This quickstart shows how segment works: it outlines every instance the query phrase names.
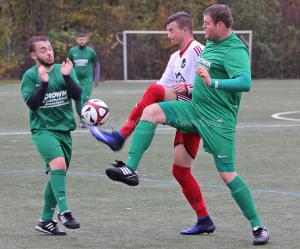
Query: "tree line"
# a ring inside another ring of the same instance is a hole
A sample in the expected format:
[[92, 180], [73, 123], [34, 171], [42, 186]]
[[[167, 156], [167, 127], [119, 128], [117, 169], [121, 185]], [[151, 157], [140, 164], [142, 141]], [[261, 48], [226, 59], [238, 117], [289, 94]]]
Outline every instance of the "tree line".
[[[27, 46], [28, 39], [34, 35], [44, 35], [50, 38], [55, 51], [56, 61], [60, 62], [65, 59], [68, 49], [75, 45], [75, 34], [82, 30], [90, 35], [90, 43], [100, 57], [101, 67], [101, 80], [118, 79], [123, 79], [123, 64], [122, 45], [115, 36], [124, 30], [164, 30], [166, 18], [171, 14], [178, 11], [188, 11], [193, 17], [195, 31], [202, 29], [202, 13], [208, 5], [220, 3], [230, 5], [234, 19], [234, 30], [253, 30], [252, 67], [252, 74], [254, 78], [300, 78], [300, 47], [298, 43], [300, 39], [300, 1], [296, 0], [205, 0], [71, 0], [0, 0], [0, 79], [19, 79], [27, 68], [33, 65], [28, 55]], [[156, 79], [162, 72], [168, 59], [170, 48], [168, 42], [159, 42], [161, 58], [150, 58], [153, 54], [158, 53], [149, 44], [157, 43], [156, 39], [144, 37], [149, 41], [138, 45], [140, 56], [140, 61], [144, 61], [153, 67], [152, 72]], [[148, 66], [138, 67], [139, 63], [130, 58], [132, 53], [128, 53], [129, 61], [136, 74], [142, 76]], [[132, 40], [133, 47], [136, 44]]]

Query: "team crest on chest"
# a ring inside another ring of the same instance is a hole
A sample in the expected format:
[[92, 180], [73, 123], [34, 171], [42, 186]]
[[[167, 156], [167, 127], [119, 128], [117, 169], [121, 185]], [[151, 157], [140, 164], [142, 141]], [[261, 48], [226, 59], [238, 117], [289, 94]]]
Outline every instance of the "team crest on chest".
[[186, 65], [186, 60], [185, 57], [182, 61], [181, 66], [181, 68], [184, 68]]

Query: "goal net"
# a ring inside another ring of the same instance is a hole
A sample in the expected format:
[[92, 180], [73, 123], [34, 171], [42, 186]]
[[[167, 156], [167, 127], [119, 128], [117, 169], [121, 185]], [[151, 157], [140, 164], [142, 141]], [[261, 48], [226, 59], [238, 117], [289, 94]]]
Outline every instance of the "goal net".
[[[167, 37], [167, 31], [144, 31], [126, 30], [121, 33], [121, 37], [117, 35], [118, 42], [122, 44], [123, 48], [123, 81], [131, 82], [138, 81], [144, 82], [149, 81], [154, 81], [160, 78], [166, 66], [170, 56], [174, 51]], [[251, 60], [252, 42], [252, 31], [248, 30], [241, 31], [232, 31], [248, 46]], [[194, 34], [195, 39], [205, 45], [204, 31], [195, 31]]]

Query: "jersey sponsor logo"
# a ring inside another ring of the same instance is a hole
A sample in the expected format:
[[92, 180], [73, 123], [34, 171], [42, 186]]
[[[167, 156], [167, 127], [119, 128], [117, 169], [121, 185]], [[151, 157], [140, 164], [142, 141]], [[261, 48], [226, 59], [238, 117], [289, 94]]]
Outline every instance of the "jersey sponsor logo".
[[51, 99], [63, 97], [67, 95], [67, 91], [65, 90], [62, 91], [49, 93], [48, 92], [45, 96], [44, 101], [48, 101], [46, 100]]
[[225, 158], [229, 156], [219, 155], [218, 153], [217, 157], [221, 159], [221, 158]]
[[178, 83], [182, 82], [186, 82], [186, 80], [181, 73], [182, 72], [177, 72], [179, 73], [175, 73], [176, 81]]
[[184, 58], [181, 64], [181, 68], [183, 69], [186, 65], [186, 59]]
[[76, 59], [75, 62], [76, 66], [87, 66], [88, 64], [88, 59]]
[[43, 102], [43, 106], [39, 107], [42, 108], [50, 108], [57, 107], [69, 104], [68, 96], [67, 95], [67, 91], [65, 90], [61, 91], [48, 93], [46, 94], [44, 99]]
[[212, 63], [207, 60], [203, 58], [199, 57], [197, 61], [197, 66], [201, 66], [206, 68], [208, 71], [210, 68], [211, 64]]

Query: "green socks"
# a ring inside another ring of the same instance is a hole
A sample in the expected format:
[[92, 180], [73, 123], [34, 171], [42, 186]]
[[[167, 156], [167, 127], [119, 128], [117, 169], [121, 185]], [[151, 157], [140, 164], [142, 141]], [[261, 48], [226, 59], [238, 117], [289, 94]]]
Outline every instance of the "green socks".
[[69, 210], [67, 203], [66, 190], [66, 172], [63, 170], [52, 170], [50, 176], [50, 181], [55, 198], [58, 204], [59, 212], [60, 213]]
[[149, 121], [141, 120], [136, 127], [135, 131], [132, 138], [129, 150], [128, 158], [126, 162], [126, 165], [131, 168], [135, 170], [136, 170], [142, 157], [144, 153], [148, 148], [151, 143], [155, 133], [156, 126], [157, 125]]
[[248, 187], [244, 181], [241, 176], [238, 175], [227, 185], [231, 191], [231, 194], [234, 199], [242, 211], [245, 217], [250, 221], [252, 228], [258, 226], [262, 226], [261, 220], [260, 219], [257, 213], [252, 196]]
[[54, 213], [57, 203], [51, 186], [50, 181], [48, 181], [45, 186], [44, 193], [44, 205], [41, 218], [43, 222], [44, 221], [51, 221], [53, 218]]

